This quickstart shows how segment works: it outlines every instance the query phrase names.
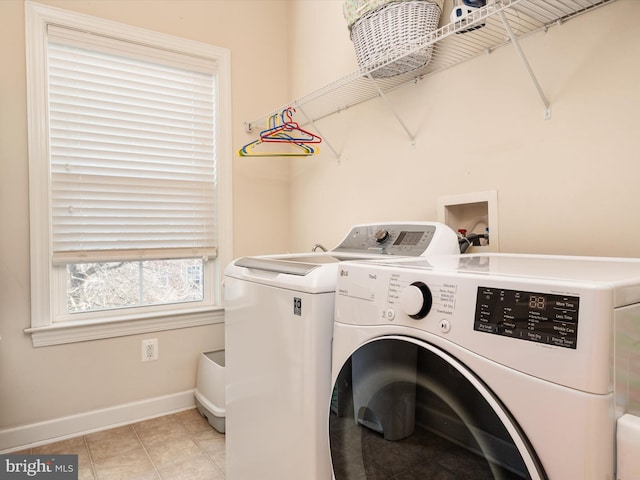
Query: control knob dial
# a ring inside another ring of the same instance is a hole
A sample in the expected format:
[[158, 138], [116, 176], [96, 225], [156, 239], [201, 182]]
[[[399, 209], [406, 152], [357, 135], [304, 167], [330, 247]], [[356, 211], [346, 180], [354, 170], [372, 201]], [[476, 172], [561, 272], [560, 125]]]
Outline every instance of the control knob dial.
[[418, 281], [419, 282], [414, 282], [403, 290], [399, 299], [401, 309], [413, 319], [422, 319], [428, 314], [432, 306], [432, 295], [430, 289], [425, 283]]
[[388, 230], [384, 229], [379, 229], [381, 230], [376, 231], [374, 235], [375, 238], [377, 243], [383, 243], [388, 239], [390, 235]]

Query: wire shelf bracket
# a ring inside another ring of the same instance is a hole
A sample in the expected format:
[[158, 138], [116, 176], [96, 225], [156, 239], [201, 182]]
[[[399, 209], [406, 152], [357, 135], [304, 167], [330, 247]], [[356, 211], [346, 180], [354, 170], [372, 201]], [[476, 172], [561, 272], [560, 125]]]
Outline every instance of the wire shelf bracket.
[[535, 75], [522, 49], [516, 36], [515, 35], [503, 10], [499, 10], [498, 14], [503, 24], [506, 32], [514, 48], [526, 70], [544, 106], [543, 119], [548, 120], [551, 116], [550, 104]]
[[370, 72], [366, 74], [366, 75], [372, 83], [377, 91], [380, 98], [382, 99], [386, 106], [396, 119], [408, 136], [411, 142], [411, 146], [415, 146], [415, 136], [411, 134], [411, 133], [406, 125], [402, 120], [402, 119], [395, 109], [394, 109], [392, 104], [388, 98], [382, 90], [378, 85], [372, 76]]

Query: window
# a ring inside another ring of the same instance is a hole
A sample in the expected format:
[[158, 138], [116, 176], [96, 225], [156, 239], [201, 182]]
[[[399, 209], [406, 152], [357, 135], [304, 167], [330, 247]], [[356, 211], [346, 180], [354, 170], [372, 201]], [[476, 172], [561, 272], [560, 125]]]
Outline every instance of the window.
[[224, 49], [26, 2], [27, 74], [29, 101], [29, 148], [32, 257], [32, 337], [35, 346], [212, 323], [221, 320], [221, 274], [231, 251], [229, 180], [229, 53]]
[[150, 305], [163, 305], [202, 301], [205, 297], [204, 292], [203, 272], [204, 260], [200, 258], [190, 258], [186, 259], [83, 263], [72, 263], [67, 265], [64, 271], [66, 283], [66, 309], [68, 314]]

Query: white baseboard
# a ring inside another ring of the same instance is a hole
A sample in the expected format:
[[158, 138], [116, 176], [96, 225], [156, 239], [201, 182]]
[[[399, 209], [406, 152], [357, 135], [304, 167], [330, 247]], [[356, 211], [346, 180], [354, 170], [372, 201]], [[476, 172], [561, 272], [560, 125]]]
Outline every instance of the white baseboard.
[[195, 407], [194, 390], [188, 390], [182, 392], [148, 399], [107, 408], [73, 415], [21, 426], [4, 429], [0, 429], [0, 453], [7, 453], [13, 451], [21, 450], [98, 431], [173, 413]]

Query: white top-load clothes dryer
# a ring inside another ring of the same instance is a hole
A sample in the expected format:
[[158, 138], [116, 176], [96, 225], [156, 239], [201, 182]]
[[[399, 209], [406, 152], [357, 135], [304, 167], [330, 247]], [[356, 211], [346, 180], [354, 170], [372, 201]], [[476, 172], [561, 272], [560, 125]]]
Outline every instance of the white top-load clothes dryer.
[[446, 225], [429, 222], [355, 225], [338, 246], [326, 253], [293, 254], [239, 258], [229, 265], [225, 270], [226, 404], [226, 479], [231, 480], [331, 480], [327, 425], [330, 400], [331, 352], [335, 290], [338, 266], [343, 260], [413, 257], [435, 254], [454, 254], [459, 252], [457, 235]]
[[329, 426], [335, 480], [359, 478], [394, 479], [402, 478], [579, 480], [639, 479], [640, 414], [640, 260], [626, 259], [494, 254], [476, 254], [459, 256], [341, 263], [336, 288], [332, 383], [335, 387]]

